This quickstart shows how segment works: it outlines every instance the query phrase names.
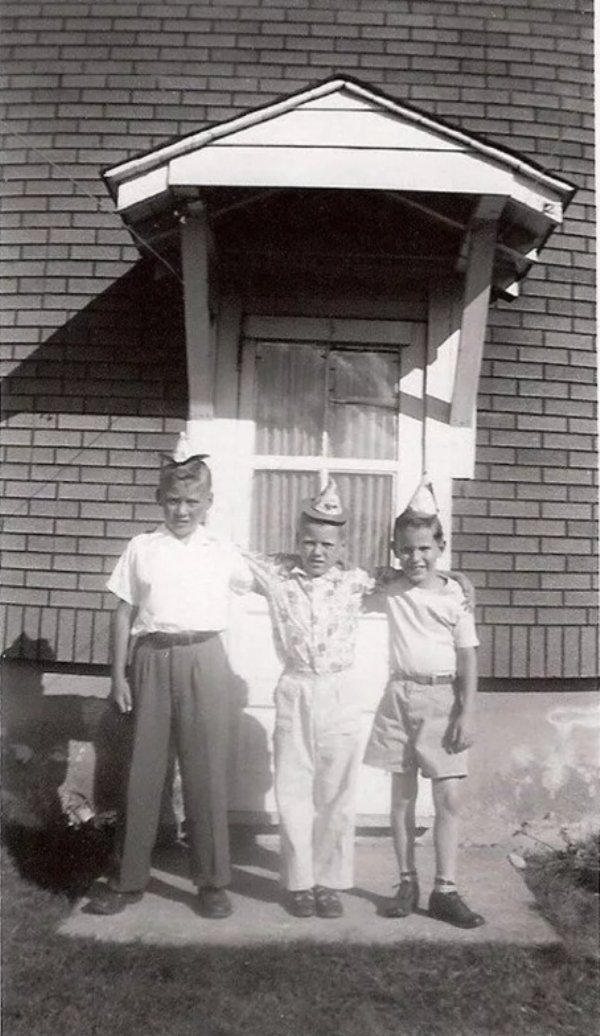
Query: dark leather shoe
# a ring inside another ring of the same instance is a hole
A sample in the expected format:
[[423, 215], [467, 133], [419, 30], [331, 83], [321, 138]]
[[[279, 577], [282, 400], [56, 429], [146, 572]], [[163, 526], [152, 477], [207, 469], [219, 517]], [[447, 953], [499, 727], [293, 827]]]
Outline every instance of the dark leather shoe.
[[343, 915], [343, 906], [336, 890], [321, 886], [315, 886], [314, 893], [316, 912], [319, 917], [330, 919], [337, 918]]
[[107, 887], [90, 899], [86, 909], [87, 913], [110, 916], [120, 913], [128, 906], [140, 901], [143, 896], [143, 891], [127, 892], [120, 892]]
[[213, 919], [223, 919], [228, 917], [232, 914], [233, 910], [230, 900], [224, 888], [204, 887], [198, 888], [197, 899], [197, 909], [199, 914], [203, 917]]
[[404, 880], [398, 885], [396, 895], [387, 902], [382, 911], [384, 916], [392, 918], [401, 918], [406, 917], [417, 910], [419, 899], [419, 885], [417, 881]]
[[429, 916], [435, 919], [443, 921], [460, 928], [469, 929], [479, 927], [486, 923], [482, 916], [471, 910], [456, 892], [444, 893], [432, 891], [429, 902]]
[[305, 918], [314, 916], [315, 912], [315, 898], [312, 888], [305, 890], [298, 890], [288, 891], [286, 897], [286, 906], [288, 911], [292, 916]]

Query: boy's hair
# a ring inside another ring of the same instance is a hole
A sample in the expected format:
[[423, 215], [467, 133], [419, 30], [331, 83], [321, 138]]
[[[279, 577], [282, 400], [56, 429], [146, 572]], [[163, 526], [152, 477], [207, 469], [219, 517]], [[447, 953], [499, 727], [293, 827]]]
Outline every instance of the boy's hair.
[[200, 457], [192, 457], [183, 463], [166, 462], [161, 469], [158, 483], [157, 496], [159, 502], [170, 489], [179, 482], [198, 482], [210, 492], [212, 484], [212, 476], [208, 466]]
[[437, 514], [433, 515], [423, 515], [407, 509], [397, 517], [394, 524], [393, 535], [394, 543], [404, 528], [426, 528], [431, 529], [434, 539], [439, 543], [443, 543], [445, 538], [442, 525]]

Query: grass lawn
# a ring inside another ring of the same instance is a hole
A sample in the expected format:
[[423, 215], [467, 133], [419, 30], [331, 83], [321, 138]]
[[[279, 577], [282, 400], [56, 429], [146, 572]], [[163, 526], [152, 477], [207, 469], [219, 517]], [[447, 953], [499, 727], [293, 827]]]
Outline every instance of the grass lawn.
[[530, 948], [490, 945], [462, 946], [399, 942], [398, 947], [294, 944], [251, 948], [177, 948], [106, 944], [60, 937], [56, 929], [70, 909], [74, 893], [81, 891], [82, 869], [75, 866], [73, 887], [58, 892], [57, 873], [49, 870], [42, 889], [38, 845], [38, 866], [19, 871], [9, 848], [3, 851], [3, 1036], [588, 1036], [597, 1030], [596, 965], [592, 959], [571, 954], [560, 948]]

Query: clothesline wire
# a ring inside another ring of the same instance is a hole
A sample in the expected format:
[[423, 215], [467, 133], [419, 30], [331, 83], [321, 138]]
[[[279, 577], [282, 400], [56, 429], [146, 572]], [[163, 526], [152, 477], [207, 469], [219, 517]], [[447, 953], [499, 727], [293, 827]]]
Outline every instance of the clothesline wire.
[[[48, 152], [36, 146], [25, 136], [12, 130], [6, 122], [0, 119], [0, 125], [4, 126], [8, 134], [21, 142], [30, 150], [37, 154], [49, 165], [59, 173], [60, 177], [70, 182], [75, 188], [79, 190], [94, 202], [98, 211], [107, 215], [117, 215], [116, 210], [104, 208], [103, 203], [104, 199], [99, 198], [51, 157]], [[177, 270], [159, 252], [155, 250], [146, 238], [132, 225], [128, 224], [127, 229], [131, 235], [167, 269], [179, 282], [183, 284], [183, 279]]]

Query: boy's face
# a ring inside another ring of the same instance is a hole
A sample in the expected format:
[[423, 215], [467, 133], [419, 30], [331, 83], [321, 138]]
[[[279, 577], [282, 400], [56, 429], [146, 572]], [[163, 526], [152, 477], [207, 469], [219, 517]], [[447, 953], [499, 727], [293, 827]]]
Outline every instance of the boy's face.
[[432, 529], [425, 527], [414, 527], [409, 526], [398, 530], [393, 545], [394, 553], [399, 560], [404, 574], [415, 585], [426, 585], [432, 581], [435, 571], [436, 564], [444, 549], [444, 542], [435, 539]]
[[298, 531], [298, 550], [304, 570], [312, 578], [323, 575], [341, 559], [344, 544], [343, 527], [310, 521], [301, 521]]
[[207, 484], [200, 481], [181, 480], [174, 482], [166, 487], [161, 494], [159, 501], [162, 506], [165, 524], [175, 537], [184, 539], [191, 535], [199, 525], [205, 523], [207, 513], [212, 503], [212, 494]]

